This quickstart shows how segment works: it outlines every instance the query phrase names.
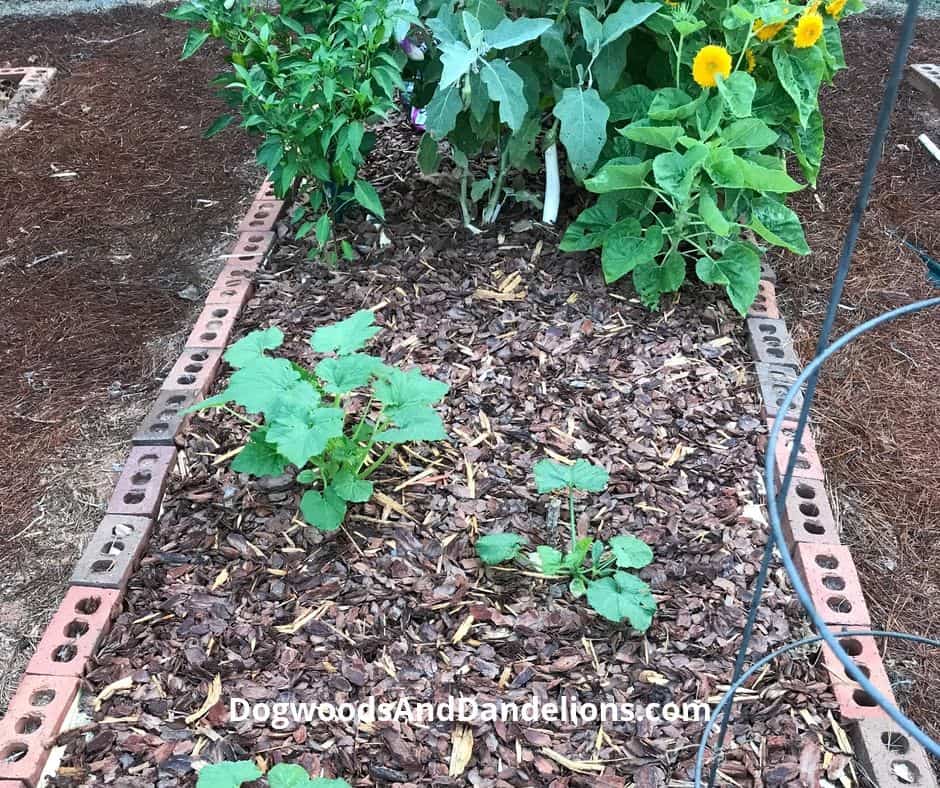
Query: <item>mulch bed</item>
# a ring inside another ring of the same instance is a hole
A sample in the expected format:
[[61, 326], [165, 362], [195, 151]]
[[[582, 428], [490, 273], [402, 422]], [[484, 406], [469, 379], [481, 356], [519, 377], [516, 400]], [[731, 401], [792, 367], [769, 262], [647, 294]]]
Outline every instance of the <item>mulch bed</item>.
[[[244, 425], [223, 415], [197, 416], [184, 440], [183, 477], [172, 483], [150, 550], [129, 586], [123, 610], [89, 673], [85, 709], [95, 722], [63, 737], [68, 750], [55, 785], [194, 785], [194, 762], [261, 755], [269, 762], [293, 761], [362, 786], [390, 784], [506, 786], [659, 785], [689, 778], [702, 723], [566, 725], [512, 723], [474, 726], [473, 755], [461, 776], [448, 776], [454, 727], [446, 723], [294, 726], [286, 731], [227, 720], [228, 698], [280, 701], [442, 700], [451, 694], [519, 701], [567, 697], [645, 703], [715, 699], [730, 675], [750, 585], [763, 549], [766, 529], [752, 519], [762, 495], [757, 474], [765, 435], [738, 319], [712, 294], [688, 291], [662, 313], [647, 313], [627, 289], [607, 289], [593, 258], [558, 254], [556, 238], [509, 215], [500, 230], [473, 237], [455, 226], [455, 208], [432, 183], [418, 179], [412, 159], [417, 137], [399, 121], [384, 130], [372, 168], [380, 178], [389, 217], [386, 249], [335, 272], [303, 261], [303, 250], [282, 245], [264, 273], [238, 331], [277, 324], [288, 336], [281, 353], [311, 363], [308, 337], [315, 327], [373, 306], [384, 329], [373, 348], [392, 364], [415, 365], [452, 386], [441, 410], [453, 441], [401, 452], [375, 476], [390, 502], [353, 508], [343, 531], [325, 537], [294, 519], [301, 489], [289, 479], [252, 481], [232, 473], [222, 456], [244, 443]], [[602, 538], [631, 532], [652, 544], [656, 561], [642, 572], [659, 600], [659, 612], [645, 638], [606, 623], [567, 595], [565, 586], [509, 571], [483, 570], [471, 549], [475, 535], [510, 528], [537, 542], [563, 546], [564, 533], [546, 531], [547, 498], [535, 494], [530, 468], [548, 452], [596, 460], [611, 470], [611, 488], [587, 501], [578, 527]], [[781, 659], [766, 672], [736, 715], [725, 775], [740, 785], [814, 785], [827, 746], [829, 779], [852, 767], [833, 742], [827, 711], [836, 706], [813, 652]], [[804, 623], [779, 570], [772, 576], [752, 650], [759, 654], [802, 635]], [[195, 724], [183, 719], [201, 706], [213, 677], [221, 677], [222, 700]], [[575, 772], [552, 755], [607, 764], [603, 775]], [[133, 686], [92, 708], [91, 699], [107, 685], [130, 676]], [[382, 243], [374, 226], [356, 222], [359, 244]], [[469, 615], [473, 626], [456, 638]]]
[[[826, 363], [814, 415], [818, 443], [841, 518], [844, 541], [852, 547], [874, 622], [882, 627], [935, 637], [940, 630], [940, 564], [931, 558], [940, 550], [940, 493], [936, 470], [940, 465], [940, 410], [937, 406], [937, 371], [940, 366], [940, 323], [936, 309], [896, 321], [858, 340]], [[898, 30], [897, 19], [860, 18], [845, 22], [845, 47], [849, 68], [821, 98], [828, 143], [817, 195], [807, 192], [797, 195], [796, 209], [807, 223], [807, 236], [814, 253], [810, 258], [773, 260], [781, 280], [777, 290], [803, 359], [813, 355], [839, 253], [865, 161]], [[940, 115], [917, 90], [905, 83], [901, 91], [839, 314], [835, 335], [895, 307], [940, 294], [927, 280], [925, 264], [900, 239], [907, 239], [940, 261], [940, 165], [916, 139], [923, 132], [940, 142]], [[886, 666], [905, 709], [936, 738], [940, 738], [940, 656], [935, 649], [891, 642], [886, 649]], [[940, 20], [920, 19], [909, 63], [940, 62]]]
[[160, 375], [146, 344], [188, 325], [195, 304], [176, 296], [187, 284], [201, 284], [203, 264], [222, 240], [254, 175], [244, 164], [250, 159], [251, 141], [236, 133], [205, 141], [200, 135], [221, 108], [208, 82], [218, 67], [218, 54], [209, 50], [184, 63], [178, 61], [186, 28], [161, 17], [161, 9], [132, 8], [111, 13], [39, 19], [6, 18], [0, 24], [0, 66], [52, 66], [59, 70], [42, 102], [28, 110], [17, 129], [1, 136], [3, 166], [0, 170], [0, 356], [4, 370], [0, 384], [0, 554], [44, 549], [31, 538], [8, 539], [28, 529], [50, 460], [108, 400], [150, 392]]

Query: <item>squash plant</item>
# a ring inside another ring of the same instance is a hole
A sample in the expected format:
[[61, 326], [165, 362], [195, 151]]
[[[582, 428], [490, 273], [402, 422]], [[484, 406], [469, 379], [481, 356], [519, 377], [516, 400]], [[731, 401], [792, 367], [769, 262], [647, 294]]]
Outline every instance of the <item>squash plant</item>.
[[[645, 631], [651, 624], [656, 604], [647, 584], [635, 575], [625, 570], [642, 568], [653, 560], [653, 552], [643, 541], [631, 535], [617, 535], [607, 542], [577, 537], [574, 500], [575, 491], [600, 492], [607, 488], [609, 476], [605, 469], [582, 459], [568, 465], [541, 459], [533, 469], [538, 493], [565, 491], [568, 502], [568, 551], [564, 553], [548, 545], [540, 545], [527, 556], [527, 562], [547, 578], [569, 577], [569, 592], [576, 598], [586, 596], [589, 605], [604, 618], [615, 623], [628, 622], [637, 631]], [[527, 541], [518, 534], [505, 532], [486, 535], [477, 540], [475, 548], [483, 564], [492, 565], [519, 558]]]
[[[300, 510], [307, 522], [322, 531], [334, 531], [343, 523], [349, 503], [369, 501], [374, 491], [369, 477], [386, 461], [397, 445], [414, 441], [436, 441], [448, 438], [440, 416], [433, 406], [448, 393], [448, 385], [425, 376], [417, 369], [405, 371], [385, 364], [378, 358], [360, 351], [379, 330], [371, 310], [361, 310], [341, 322], [318, 328], [309, 339], [314, 352], [325, 355], [312, 370], [287, 359], [271, 357], [267, 352], [281, 346], [284, 334], [276, 327], [251, 332], [230, 347], [223, 357], [235, 370], [224, 390], [189, 409], [220, 408], [248, 423], [252, 429], [248, 442], [232, 462], [232, 470], [255, 476], [282, 475], [290, 464], [297, 469], [297, 481], [303, 485], [317, 485], [319, 489], [308, 489], [301, 498]], [[263, 414], [263, 423], [256, 422], [228, 406], [230, 402], [242, 407], [248, 414]]]
[[[243, 783], [260, 779], [264, 775], [252, 760], [205, 765], [199, 772], [196, 788], [241, 788]], [[311, 778], [308, 773], [301, 765], [281, 763], [273, 766], [267, 774], [268, 788], [350, 788], [349, 783], [343, 779]]]

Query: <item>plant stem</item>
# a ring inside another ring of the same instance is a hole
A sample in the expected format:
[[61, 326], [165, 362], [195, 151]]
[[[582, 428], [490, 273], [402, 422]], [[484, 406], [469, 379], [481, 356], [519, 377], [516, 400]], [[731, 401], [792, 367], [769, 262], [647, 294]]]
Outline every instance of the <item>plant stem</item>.
[[542, 221], [547, 224], [553, 224], [557, 221], [560, 204], [560, 180], [557, 150], [557, 144], [553, 142], [545, 150], [544, 154], [546, 179]]
[[394, 449], [394, 444], [388, 444], [380, 456], [361, 473], [359, 474], [359, 478], [366, 479], [386, 461]]
[[251, 420], [234, 410], [226, 405], [221, 405], [220, 409], [225, 411], [231, 415], [234, 416], [252, 427], [257, 427], [258, 423]]
[[744, 46], [739, 54], [737, 61], [735, 65], [735, 70], [739, 70], [742, 60], [745, 56], [754, 31], [753, 29], [753, 25], [749, 26], [748, 34]]
[[570, 527], [570, 551], [574, 551], [577, 538], [576, 525], [574, 507], [574, 489], [569, 486], [568, 489], [568, 503]]
[[681, 61], [682, 57], [682, 52], [684, 41], [684, 36], [680, 33], [679, 43], [677, 49], [676, 83], [676, 88], [680, 88]]
[[493, 223], [498, 215], [500, 206], [500, 198], [507, 169], [508, 169], [508, 149], [501, 154], [498, 175], [496, 181], [492, 189], [488, 203], [481, 217], [483, 225]]
[[468, 201], [467, 186], [469, 175], [466, 171], [461, 176], [459, 200], [464, 226], [468, 227], [472, 226], [471, 218]]

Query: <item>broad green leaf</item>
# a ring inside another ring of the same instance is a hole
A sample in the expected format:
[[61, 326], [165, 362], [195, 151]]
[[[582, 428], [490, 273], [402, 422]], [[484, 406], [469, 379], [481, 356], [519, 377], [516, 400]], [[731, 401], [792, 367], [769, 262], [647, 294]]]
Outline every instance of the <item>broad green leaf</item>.
[[267, 428], [255, 428], [252, 433], [249, 441], [242, 450], [235, 458], [231, 466], [233, 471], [240, 473], [247, 473], [255, 477], [272, 476], [278, 476], [284, 472], [287, 462], [279, 453], [276, 446], [267, 442]]
[[218, 395], [215, 399], [224, 397], [223, 402], [233, 401], [246, 409], [248, 413], [267, 412], [296, 383], [302, 378], [290, 362], [285, 359], [276, 359], [264, 356], [257, 359], [233, 373], [225, 390]]
[[548, 546], [541, 545], [536, 547], [536, 551], [529, 554], [529, 559], [543, 574], [550, 575], [560, 575], [563, 563], [563, 556], [561, 552]]
[[389, 407], [402, 407], [412, 405], [431, 405], [440, 401], [449, 392], [449, 386], [443, 382], [424, 376], [417, 367], [406, 372], [399, 369], [390, 367], [387, 371], [386, 379], [377, 381], [374, 387], [374, 392], [376, 399]]
[[678, 291], [685, 279], [686, 269], [685, 260], [679, 252], [673, 252], [667, 256], [661, 265], [653, 261], [641, 264], [633, 269], [633, 283], [642, 301], [648, 308], [652, 309], [658, 306], [662, 294]]
[[751, 204], [751, 216], [748, 226], [764, 239], [797, 254], [806, 256], [810, 253], [799, 218], [796, 213], [782, 203], [769, 197], [761, 196], [754, 199]]
[[423, 174], [428, 175], [437, 172], [440, 162], [440, 156], [437, 143], [429, 132], [422, 135], [418, 146], [417, 159], [420, 168]]
[[300, 508], [304, 518], [309, 524], [322, 531], [333, 531], [339, 528], [345, 517], [348, 505], [328, 486], [323, 492], [308, 490], [303, 496], [300, 503]]
[[689, 201], [692, 186], [695, 178], [705, 160], [709, 155], [709, 147], [699, 144], [682, 154], [672, 151], [659, 154], [653, 159], [653, 172], [656, 182], [662, 189], [682, 203]]
[[565, 555], [563, 562], [563, 566], [574, 574], [580, 570], [593, 544], [593, 539], [589, 537], [585, 537], [577, 540], [573, 549]]
[[631, 535], [618, 535], [610, 539], [609, 544], [619, 568], [624, 569], [640, 569], [651, 563], [654, 557], [651, 549], [643, 540]]
[[310, 782], [309, 774], [302, 766], [295, 764], [280, 763], [272, 767], [267, 776], [270, 788], [309, 788]]
[[548, 59], [549, 69], [553, 82], [561, 86], [569, 86], [575, 79], [575, 69], [572, 57], [572, 53], [567, 43], [564, 30], [560, 22], [544, 32], [540, 38], [540, 43]]
[[571, 465], [564, 464], [544, 459], [535, 464], [533, 471], [538, 493], [546, 493], [569, 488], [590, 492], [600, 492], [606, 489], [609, 479], [609, 473], [602, 467], [581, 458]]
[[624, 36], [602, 47], [592, 67], [592, 72], [599, 94], [605, 98], [613, 91], [620, 82], [625, 70], [627, 62], [627, 54], [630, 36]]
[[240, 761], [236, 762], [225, 762], [217, 764], [208, 764], [199, 771], [197, 784], [197, 788], [240, 788], [243, 783], [262, 778], [262, 773], [252, 761]]
[[284, 337], [283, 333], [279, 328], [272, 326], [267, 329], [253, 331], [234, 343], [225, 353], [223, 357], [226, 362], [235, 369], [240, 368], [263, 356], [265, 351], [278, 348], [283, 342]]
[[357, 203], [375, 216], [383, 220], [385, 219], [384, 209], [378, 194], [372, 184], [365, 180], [357, 179], [354, 186], [354, 196]]
[[315, 369], [316, 374], [323, 382], [325, 391], [331, 394], [344, 394], [367, 385], [378, 370], [382, 368], [381, 360], [358, 352], [343, 356], [325, 358], [318, 363]]
[[374, 325], [374, 313], [370, 310], [363, 310], [358, 311], [348, 318], [334, 324], [320, 327], [311, 335], [310, 344], [317, 353], [327, 353], [334, 352], [340, 355], [347, 355], [358, 351], [376, 334], [381, 330], [379, 326]]
[[276, 445], [280, 454], [297, 467], [303, 467], [310, 459], [323, 453], [329, 441], [343, 434], [344, 414], [343, 409], [328, 407], [311, 407], [305, 403], [293, 402], [282, 406], [269, 424], [267, 437], [268, 441]]
[[481, 537], [474, 543], [477, 554], [483, 563], [489, 565], [495, 565], [516, 558], [527, 541], [525, 537], [512, 533], [493, 533]]
[[401, 443], [415, 441], [431, 441], [446, 440], [448, 437], [441, 418], [437, 411], [428, 405], [412, 404], [399, 407], [391, 407], [386, 409], [385, 413], [396, 426], [392, 428], [386, 429], [376, 435], [376, 441], [391, 443]]
[[635, 576], [618, 570], [613, 576], [588, 582], [587, 599], [592, 608], [607, 620], [617, 623], [628, 621], [635, 630], [642, 632], [647, 630], [652, 622], [652, 617], [656, 609], [656, 604], [647, 584]]
[[598, 20], [587, 8], [581, 7], [579, 10], [579, 17], [585, 45], [590, 53], [595, 56], [599, 53], [603, 43], [603, 29], [602, 25]]
[[610, 111], [595, 89], [565, 88], [560, 101], [555, 105], [553, 113], [560, 121], [560, 140], [564, 146], [575, 177], [580, 181], [584, 179], [594, 167], [607, 140], [606, 126]]
[[810, 116], [805, 128], [795, 127], [790, 129], [790, 134], [796, 156], [805, 177], [811, 186], [815, 186], [819, 172], [823, 155], [825, 138], [822, 115], [819, 111], [815, 109]]
[[717, 83], [719, 93], [734, 116], [738, 118], [745, 118], [751, 115], [752, 104], [756, 90], [756, 82], [751, 75], [743, 71], [735, 71], [726, 80], [719, 77]]
[[189, 29], [180, 60], [185, 60], [189, 58], [193, 55], [203, 46], [210, 36], [209, 32], [195, 28]]
[[744, 188], [744, 171], [738, 164], [743, 160], [727, 147], [714, 148], [704, 163], [705, 170], [714, 185], [725, 188]]
[[437, 140], [444, 139], [455, 127], [457, 118], [463, 107], [463, 103], [459, 84], [454, 84], [442, 89], [438, 87], [426, 108], [426, 127], [429, 133]]
[[743, 177], [743, 186], [758, 191], [780, 193], [788, 193], [802, 190], [802, 186], [781, 170], [768, 168], [737, 156], [737, 163]]
[[538, 38], [553, 25], [552, 19], [523, 17], [514, 20], [504, 19], [493, 29], [485, 32], [485, 41], [492, 49], [504, 49], [514, 47]]
[[811, 116], [818, 108], [818, 92], [825, 69], [824, 56], [817, 46], [801, 49], [792, 49], [788, 47], [778, 46], [773, 48], [773, 62], [781, 85], [791, 98], [796, 106], [801, 126], [807, 126]]
[[638, 3], [627, 1], [621, 3], [619, 8], [605, 19], [603, 25], [603, 45], [609, 44], [617, 39], [629, 30], [641, 24], [663, 6], [659, 3], [640, 2]]
[[684, 129], [679, 126], [652, 126], [635, 123], [619, 130], [619, 133], [628, 139], [655, 147], [670, 150], [674, 149], [679, 138], [685, 134]]
[[698, 99], [694, 99], [682, 90], [675, 88], [662, 88], [656, 91], [647, 113], [650, 119], [660, 121], [669, 121], [685, 119], [691, 117], [704, 99], [704, 94]]
[[695, 115], [695, 121], [699, 131], [699, 140], [703, 142], [707, 141], [717, 130], [724, 116], [725, 112], [724, 102], [720, 95], [716, 95], [710, 97], [702, 104], [697, 108]]
[[584, 184], [588, 191], [600, 194], [627, 189], [644, 188], [646, 177], [652, 168], [652, 162], [648, 160], [633, 164], [615, 164], [611, 163], [603, 165], [596, 175], [586, 180]]
[[315, 227], [315, 236], [318, 244], [321, 248], [326, 246], [330, 237], [332, 229], [332, 222], [329, 213], [323, 213], [317, 221]]
[[662, 228], [655, 224], [643, 230], [638, 221], [634, 221], [632, 229], [625, 226], [617, 235], [610, 235], [605, 239], [602, 252], [602, 267], [605, 279], [608, 284], [613, 283], [631, 271], [638, 265], [652, 261], [661, 251], [664, 239]]
[[358, 478], [354, 473], [347, 468], [343, 468], [337, 472], [330, 483], [330, 488], [342, 499], [348, 502], [366, 502], [373, 496], [373, 485], [370, 481]]
[[295, 478], [298, 484], [307, 485], [312, 484], [320, 477], [320, 473], [316, 470], [312, 469], [304, 469], [297, 474]]
[[208, 139], [213, 137], [230, 126], [236, 119], [235, 115], [225, 114], [215, 119], [211, 125], [206, 130], [203, 134], [203, 138]]
[[506, 14], [499, 1], [500, 0], [465, 0], [464, 5], [465, 11], [473, 16], [483, 28], [490, 29], [497, 27], [501, 20], [506, 19]]
[[514, 131], [518, 130], [522, 125], [527, 111], [527, 107], [524, 94], [524, 84], [522, 78], [512, 70], [506, 61], [502, 60], [484, 61], [481, 67], [480, 76], [491, 99], [499, 104], [499, 110], [500, 120], [505, 123]]
[[655, 94], [647, 86], [639, 84], [629, 86], [610, 95], [605, 100], [610, 109], [610, 121], [615, 123], [626, 121], [633, 122], [641, 118], [645, 117], [652, 103]]
[[721, 212], [711, 191], [703, 189], [700, 193], [699, 198], [699, 215], [712, 232], [723, 237], [727, 237], [731, 230], [731, 225]]
[[762, 150], [777, 142], [779, 134], [757, 118], [744, 118], [733, 122], [719, 132], [722, 141], [730, 148], [739, 148], [755, 150]]
[[574, 576], [569, 582], [569, 591], [574, 599], [578, 599], [585, 595], [587, 588], [586, 579], [581, 576]]
[[720, 258], [716, 260], [706, 256], [699, 259], [696, 265], [696, 273], [699, 279], [705, 283], [723, 286], [737, 312], [744, 316], [757, 296], [760, 278], [760, 256], [754, 248], [747, 244], [735, 243], [727, 247]]
[[442, 71], [439, 83], [439, 89], [444, 89], [457, 83], [469, 71], [471, 67], [479, 58], [481, 54], [480, 49], [470, 47], [461, 41], [442, 43], [439, 46]]

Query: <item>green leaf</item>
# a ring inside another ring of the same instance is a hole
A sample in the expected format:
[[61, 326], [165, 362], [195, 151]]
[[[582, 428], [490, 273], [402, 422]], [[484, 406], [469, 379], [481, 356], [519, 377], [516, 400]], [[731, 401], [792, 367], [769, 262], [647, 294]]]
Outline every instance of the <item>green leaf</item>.
[[208, 764], [199, 771], [197, 784], [197, 788], [240, 788], [242, 783], [262, 778], [262, 774], [253, 761], [241, 761], [237, 762], [225, 762], [217, 764]]
[[564, 558], [561, 552], [548, 546], [542, 545], [536, 547], [536, 553], [529, 553], [529, 558], [541, 573], [548, 575], [557, 575], [561, 574], [562, 567]]
[[304, 518], [309, 524], [322, 531], [333, 531], [339, 528], [345, 518], [347, 507], [346, 503], [329, 486], [323, 492], [308, 490], [301, 499], [300, 508]]
[[651, 563], [654, 557], [651, 549], [643, 540], [631, 535], [619, 535], [610, 539], [609, 545], [619, 568], [624, 569], [640, 569]]
[[601, 246], [617, 219], [616, 209], [599, 200], [596, 204], [582, 211], [577, 218], [566, 230], [559, 248], [564, 252], [585, 251]]
[[463, 103], [459, 84], [454, 84], [444, 88], [438, 87], [426, 108], [426, 127], [429, 133], [437, 140], [444, 139], [455, 127], [457, 118], [463, 107]]
[[274, 766], [267, 775], [270, 788], [309, 788], [310, 782], [309, 774], [303, 767], [296, 764], [290, 764], [282, 763]]
[[595, 89], [583, 90], [577, 87], [564, 89], [561, 100], [554, 107], [553, 113], [560, 122], [560, 140], [564, 146], [575, 177], [580, 181], [584, 179], [594, 167], [607, 140], [606, 126], [610, 112]]
[[246, 409], [248, 413], [267, 412], [295, 384], [299, 381], [301, 376], [294, 368], [290, 361], [263, 356], [259, 358], [233, 373], [225, 390], [212, 399], [224, 402], [233, 401]]
[[615, 123], [625, 121], [633, 122], [646, 116], [654, 98], [654, 92], [644, 85], [640, 84], [629, 86], [607, 97], [606, 102], [610, 109], [610, 121]]
[[816, 109], [811, 114], [805, 127], [797, 127], [789, 129], [796, 156], [805, 177], [811, 186], [815, 186], [819, 172], [823, 155], [825, 138], [822, 114]]
[[682, 120], [693, 116], [703, 98], [694, 100], [685, 92], [676, 88], [662, 88], [657, 90], [648, 109], [647, 114], [651, 120], [665, 121]]
[[528, 109], [524, 94], [524, 84], [522, 78], [512, 70], [506, 61], [502, 60], [484, 61], [481, 67], [480, 76], [486, 88], [490, 99], [498, 103], [500, 120], [505, 123], [514, 131], [518, 130], [522, 125]]
[[753, 77], [745, 71], [735, 71], [726, 79], [718, 78], [717, 85], [719, 93], [734, 116], [740, 118], [745, 118], [751, 115], [751, 109], [756, 89], [756, 83]]
[[295, 478], [298, 484], [306, 485], [313, 484], [320, 476], [319, 472], [313, 469], [304, 469], [297, 474]]
[[690, 198], [691, 189], [695, 178], [705, 160], [709, 155], [709, 147], [699, 144], [682, 154], [672, 151], [659, 154], [653, 159], [653, 174], [658, 185], [669, 194], [673, 196], [681, 203], [687, 202]]
[[652, 309], [657, 307], [662, 294], [678, 291], [685, 279], [686, 268], [683, 256], [678, 251], [667, 255], [661, 266], [654, 261], [640, 264], [633, 269], [633, 283], [644, 305]]
[[735, 243], [727, 247], [720, 258], [716, 260], [706, 256], [699, 259], [696, 265], [696, 274], [702, 282], [723, 286], [736, 310], [744, 317], [758, 294], [760, 277], [760, 256], [754, 248], [747, 244]]
[[437, 143], [430, 133], [424, 133], [421, 138], [418, 146], [417, 159], [420, 168], [423, 174], [428, 175], [437, 172], [441, 160]]
[[276, 445], [280, 454], [297, 467], [303, 467], [310, 459], [323, 453], [329, 441], [342, 435], [345, 415], [342, 409], [329, 407], [311, 407], [308, 403], [296, 402], [287, 402], [280, 408], [268, 427], [268, 440]]
[[331, 234], [332, 224], [329, 213], [323, 213], [317, 221], [315, 227], [315, 236], [318, 244], [322, 249], [328, 242]]
[[586, 180], [584, 184], [588, 191], [600, 194], [627, 189], [633, 189], [644, 188], [646, 177], [652, 168], [652, 162], [647, 160], [633, 164], [619, 164], [609, 163], [602, 166], [596, 175]]
[[641, 24], [649, 17], [662, 7], [660, 3], [641, 2], [637, 3], [628, 1], [621, 3], [617, 11], [607, 16], [603, 24], [603, 46], [608, 45], [629, 30]]
[[495, 565], [516, 558], [527, 541], [525, 537], [512, 533], [495, 533], [480, 537], [475, 544], [476, 553], [485, 565]]
[[581, 569], [587, 556], [591, 549], [593, 544], [593, 539], [589, 537], [585, 537], [577, 540], [573, 549], [564, 556], [563, 563], [563, 567], [573, 574], [578, 573]]
[[569, 591], [574, 599], [578, 599], [585, 595], [587, 587], [586, 580], [583, 576], [574, 576], [569, 582]]
[[587, 598], [591, 607], [607, 620], [617, 623], [628, 621], [635, 630], [642, 632], [647, 630], [652, 622], [652, 617], [656, 609], [656, 604], [647, 584], [635, 576], [618, 570], [613, 576], [588, 582]]
[[504, 19], [493, 29], [485, 31], [485, 41], [492, 49], [504, 49], [514, 47], [538, 38], [553, 25], [552, 20], [544, 18], [529, 18], [523, 17], [514, 20]]
[[605, 279], [608, 284], [616, 281], [633, 270], [638, 265], [652, 261], [661, 251], [664, 239], [662, 228], [657, 223], [643, 231], [638, 221], [634, 220], [632, 228], [621, 222], [622, 230], [615, 235], [611, 234], [605, 239], [602, 252], [602, 267]]
[[744, 118], [733, 122], [720, 131], [719, 135], [724, 143], [731, 148], [739, 148], [755, 150], [761, 150], [777, 142], [779, 134], [762, 121], [756, 118]]
[[357, 203], [375, 216], [383, 220], [385, 219], [384, 209], [379, 198], [378, 194], [372, 184], [365, 180], [357, 179], [354, 186], [354, 196]]
[[326, 358], [319, 362], [315, 369], [316, 374], [323, 382], [325, 391], [331, 394], [346, 394], [356, 389], [367, 385], [373, 377], [383, 365], [379, 359], [368, 355], [356, 353], [350, 355]]
[[712, 191], [703, 189], [700, 193], [698, 206], [700, 215], [702, 219], [711, 231], [722, 237], [727, 237], [731, 230], [731, 225], [722, 213], [718, 207]]
[[624, 36], [617, 40], [604, 46], [595, 60], [592, 71], [598, 91], [602, 97], [607, 97], [621, 81], [627, 62], [627, 53], [630, 37]]
[[217, 118], [202, 135], [204, 139], [208, 139], [216, 135], [228, 127], [237, 119], [234, 115], [226, 114]]
[[449, 392], [449, 386], [443, 382], [424, 376], [417, 367], [406, 372], [399, 369], [390, 367], [387, 371], [387, 378], [379, 381], [375, 384], [374, 391], [375, 398], [389, 407], [402, 407], [412, 405], [432, 405], [440, 401]]
[[796, 106], [801, 126], [807, 126], [811, 116], [818, 108], [818, 91], [825, 71], [824, 56], [817, 46], [797, 50], [781, 46], [773, 47], [773, 61], [780, 84], [791, 98]]
[[267, 329], [253, 331], [234, 343], [225, 353], [223, 357], [226, 362], [234, 368], [241, 368], [263, 356], [265, 350], [272, 350], [278, 348], [283, 342], [284, 337], [283, 333], [279, 328], [272, 326]]
[[373, 482], [360, 478], [348, 468], [343, 468], [338, 471], [330, 483], [331, 488], [343, 500], [349, 502], [366, 502], [373, 496]]
[[348, 318], [331, 325], [319, 327], [311, 336], [310, 343], [313, 349], [319, 353], [327, 353], [334, 352], [341, 356], [350, 354], [359, 350], [374, 336], [381, 330], [379, 326], [374, 325], [374, 313], [370, 310], [363, 309], [358, 311]]
[[655, 147], [670, 150], [674, 148], [679, 138], [685, 133], [683, 128], [679, 126], [652, 126], [635, 123], [619, 130], [619, 133], [628, 139]]
[[460, 41], [441, 43], [439, 46], [442, 71], [439, 83], [439, 88], [444, 89], [457, 83], [470, 69], [479, 58], [482, 53], [478, 47], [470, 47]]
[[803, 187], [782, 170], [765, 167], [754, 162], [740, 157], [736, 157], [736, 163], [740, 170], [744, 187], [759, 191], [781, 193], [788, 193], [801, 190]]
[[602, 25], [594, 15], [587, 9], [583, 7], [579, 9], [579, 16], [585, 45], [590, 53], [595, 56], [598, 55], [603, 44], [603, 29]]
[[572, 465], [568, 465], [544, 459], [535, 464], [533, 471], [538, 493], [546, 493], [569, 488], [590, 492], [600, 492], [606, 489], [609, 479], [609, 474], [603, 467], [593, 464], [581, 458]]
[[279, 453], [276, 446], [267, 441], [267, 428], [257, 428], [252, 433], [249, 441], [242, 450], [235, 458], [231, 466], [232, 470], [239, 473], [247, 473], [252, 476], [258, 477], [269, 476], [277, 476], [283, 473], [288, 462]]
[[180, 60], [186, 60], [192, 56], [203, 46], [210, 36], [209, 32], [195, 28], [189, 29]]
[[375, 441], [390, 443], [402, 443], [414, 441], [431, 441], [446, 440], [448, 437], [441, 418], [437, 411], [427, 405], [413, 404], [399, 407], [392, 407], [386, 408], [385, 413], [397, 427], [384, 430], [375, 436]]
[[759, 196], [751, 202], [751, 216], [748, 226], [767, 241], [799, 255], [806, 255], [810, 253], [799, 218], [796, 213], [782, 203], [769, 197]]

